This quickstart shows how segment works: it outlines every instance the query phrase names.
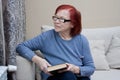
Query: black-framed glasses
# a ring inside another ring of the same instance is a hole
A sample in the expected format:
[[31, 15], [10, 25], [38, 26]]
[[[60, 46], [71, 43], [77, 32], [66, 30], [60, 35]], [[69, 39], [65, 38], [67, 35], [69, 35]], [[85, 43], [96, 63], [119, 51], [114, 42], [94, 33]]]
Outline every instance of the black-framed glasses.
[[59, 22], [65, 23], [66, 22], [70, 22], [72, 20], [63, 19], [65, 18], [60, 18], [56, 16], [52, 16], [53, 21], [55, 21], [59, 20]]

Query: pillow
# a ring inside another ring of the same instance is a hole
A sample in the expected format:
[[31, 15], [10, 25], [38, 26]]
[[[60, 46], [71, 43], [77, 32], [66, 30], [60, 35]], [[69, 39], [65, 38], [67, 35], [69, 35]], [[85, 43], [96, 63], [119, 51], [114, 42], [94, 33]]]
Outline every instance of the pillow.
[[44, 32], [51, 29], [55, 29], [54, 28], [53, 26], [43, 25], [41, 27], [41, 32]]
[[120, 68], [120, 37], [119, 37], [116, 35], [114, 35], [111, 41], [111, 42], [108, 52], [106, 56], [109, 64], [111, 68]]
[[96, 69], [97, 70], [109, 70], [109, 65], [106, 59], [105, 52], [105, 40], [89, 40], [89, 41], [91, 52], [93, 59]]

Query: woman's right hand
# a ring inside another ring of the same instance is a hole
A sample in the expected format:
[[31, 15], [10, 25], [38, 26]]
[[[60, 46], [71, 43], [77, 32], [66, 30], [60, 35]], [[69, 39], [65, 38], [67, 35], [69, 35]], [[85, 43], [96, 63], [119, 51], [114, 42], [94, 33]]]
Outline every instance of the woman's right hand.
[[36, 63], [44, 73], [51, 75], [48, 71], [47, 69], [50, 65], [51, 66], [46, 60], [36, 55], [32, 58], [32, 61]]

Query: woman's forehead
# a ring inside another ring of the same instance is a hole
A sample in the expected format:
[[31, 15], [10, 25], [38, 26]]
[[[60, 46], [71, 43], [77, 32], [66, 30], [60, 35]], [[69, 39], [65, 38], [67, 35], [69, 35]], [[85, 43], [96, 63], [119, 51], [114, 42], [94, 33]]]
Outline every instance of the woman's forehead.
[[64, 17], [69, 18], [70, 16], [69, 10], [60, 10], [55, 14], [60, 17]]

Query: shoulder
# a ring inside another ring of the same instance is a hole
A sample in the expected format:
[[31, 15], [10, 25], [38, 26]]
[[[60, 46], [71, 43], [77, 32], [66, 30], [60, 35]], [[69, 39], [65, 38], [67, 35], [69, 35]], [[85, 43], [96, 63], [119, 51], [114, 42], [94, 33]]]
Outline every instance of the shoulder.
[[53, 36], [55, 33], [54, 29], [50, 30], [49, 30], [41, 33], [40, 36], [47, 37]]
[[50, 30], [49, 30], [41, 33], [39, 36], [40, 37], [43, 39], [49, 39], [53, 37], [54, 37], [54, 36], [56, 33], [54, 29]]
[[87, 40], [87, 37], [85, 35], [81, 34], [77, 35], [77, 37], [83, 40]]
[[88, 40], [86, 36], [82, 34], [80, 34], [78, 35], [83, 43], [88, 44]]
[[55, 32], [54, 29], [52, 29], [41, 33], [40, 35], [49, 35], [54, 33]]

